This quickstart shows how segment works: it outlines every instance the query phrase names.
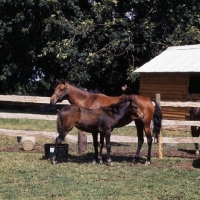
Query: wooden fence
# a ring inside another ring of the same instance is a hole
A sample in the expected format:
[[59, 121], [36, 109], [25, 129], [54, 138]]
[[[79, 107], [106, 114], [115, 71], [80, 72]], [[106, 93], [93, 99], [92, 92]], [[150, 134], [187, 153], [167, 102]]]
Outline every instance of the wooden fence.
[[[0, 101], [5, 102], [11, 102], [30, 103], [49, 104], [51, 98], [47, 97], [27, 96], [5, 95], [0, 95]], [[31, 136], [47, 138], [55, 139], [57, 137], [57, 133], [54, 132], [36, 131], [16, 130], [0, 129], [0, 135], [21, 136]], [[57, 117], [56, 115], [41, 115], [37, 114], [19, 113], [12, 113], [0, 112], [0, 118], [21, 118], [28, 119], [47, 120], [51, 120], [55, 121]], [[175, 120], [167, 120], [163, 119], [162, 124], [162, 129], [171, 129], [175, 127], [181, 127], [200, 126], [200, 121]], [[192, 143], [196, 142], [200, 143], [200, 137], [196, 138], [190, 137], [177, 137], [173, 138], [163, 137], [162, 139], [162, 143]], [[161, 110], [163, 106], [173, 107], [200, 107], [200, 103], [198, 102], [172, 102], [160, 101]], [[135, 137], [121, 136], [116, 136], [112, 135], [111, 140], [113, 142], [130, 142], [137, 143], [137, 138]], [[68, 134], [65, 140], [69, 142], [73, 142], [77, 143], [78, 142], [78, 138], [79, 137]], [[90, 133], [87, 137], [87, 142], [92, 142], [92, 138]], [[64, 102], [58, 104], [60, 104], [65, 105], [70, 103], [67, 101], [62, 101]], [[134, 122], [131, 123], [126, 126], [135, 126]], [[145, 141], [146, 143], [146, 139], [145, 137]]]

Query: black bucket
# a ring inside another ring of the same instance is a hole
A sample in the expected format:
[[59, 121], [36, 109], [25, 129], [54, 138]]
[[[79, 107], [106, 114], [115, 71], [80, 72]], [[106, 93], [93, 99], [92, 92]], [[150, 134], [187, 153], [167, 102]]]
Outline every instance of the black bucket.
[[[66, 144], [60, 144], [58, 150], [58, 156], [57, 158], [58, 162], [67, 162], [68, 160], [68, 146], [70, 145]], [[54, 155], [55, 144], [46, 144], [44, 145], [45, 153], [45, 158], [47, 159], [51, 159]]]

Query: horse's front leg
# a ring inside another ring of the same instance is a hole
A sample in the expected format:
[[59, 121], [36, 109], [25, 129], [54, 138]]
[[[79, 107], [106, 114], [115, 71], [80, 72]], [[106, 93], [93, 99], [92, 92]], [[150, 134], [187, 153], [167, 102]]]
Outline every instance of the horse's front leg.
[[103, 164], [102, 155], [102, 150], [104, 146], [104, 133], [100, 133], [100, 149], [98, 159], [99, 159], [99, 163], [102, 164]]
[[56, 139], [55, 143], [54, 156], [52, 158], [51, 163], [53, 164], [57, 164], [58, 150], [59, 146], [63, 140], [63, 139], [61, 136], [60, 138], [60, 134]]
[[136, 120], [135, 122], [137, 131], [138, 142], [137, 146], [137, 150], [135, 155], [132, 161], [135, 165], [137, 162], [138, 162], [140, 153], [141, 150], [144, 142], [143, 129], [143, 122], [141, 121]]
[[111, 135], [111, 131], [109, 130], [107, 131], [106, 131], [105, 135], [106, 139], [106, 143], [107, 155], [107, 164], [110, 166], [114, 166], [114, 165], [111, 158], [110, 154], [111, 148], [110, 139]]
[[92, 162], [92, 164], [96, 164], [98, 161], [98, 132], [93, 132], [92, 134], [93, 140], [94, 152], [95, 150], [94, 158]]
[[[200, 132], [199, 128], [195, 126], [191, 126], [191, 131], [192, 137], [199, 137], [200, 133], [198, 132]], [[199, 155], [199, 152], [198, 143], [194, 143], [195, 151], [195, 155]]]

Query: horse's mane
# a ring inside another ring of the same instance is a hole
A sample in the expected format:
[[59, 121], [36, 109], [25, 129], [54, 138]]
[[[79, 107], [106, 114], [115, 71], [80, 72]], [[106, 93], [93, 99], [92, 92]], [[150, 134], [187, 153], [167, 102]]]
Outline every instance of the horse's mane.
[[100, 107], [100, 109], [101, 109], [108, 115], [112, 117], [113, 117], [113, 112], [117, 112], [117, 110], [115, 110], [115, 108], [109, 106], [107, 107]]
[[97, 89], [93, 90], [88, 90], [85, 88], [78, 86], [73, 83], [69, 83], [71, 82], [66, 81], [63, 79], [58, 79], [60, 80], [57, 79], [56, 81], [56, 85], [63, 84], [67, 83], [68, 84], [81, 90], [89, 93], [96, 93], [96, 94], [100, 93]]

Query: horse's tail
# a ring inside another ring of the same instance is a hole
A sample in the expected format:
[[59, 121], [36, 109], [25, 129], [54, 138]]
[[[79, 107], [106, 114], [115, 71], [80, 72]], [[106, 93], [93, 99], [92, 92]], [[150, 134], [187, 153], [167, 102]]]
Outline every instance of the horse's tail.
[[61, 111], [62, 111], [61, 109], [58, 113], [57, 120], [57, 131], [60, 135], [62, 131], [61, 117]]
[[157, 140], [158, 142], [158, 138], [161, 128], [162, 116], [162, 112], [160, 107], [155, 99], [151, 99], [151, 102], [152, 100], [155, 104], [155, 109], [153, 117], [153, 133], [155, 136], [155, 137]]

